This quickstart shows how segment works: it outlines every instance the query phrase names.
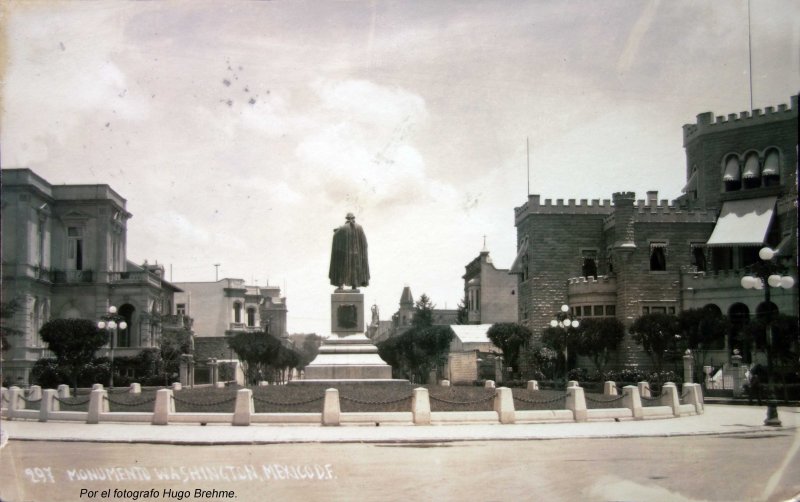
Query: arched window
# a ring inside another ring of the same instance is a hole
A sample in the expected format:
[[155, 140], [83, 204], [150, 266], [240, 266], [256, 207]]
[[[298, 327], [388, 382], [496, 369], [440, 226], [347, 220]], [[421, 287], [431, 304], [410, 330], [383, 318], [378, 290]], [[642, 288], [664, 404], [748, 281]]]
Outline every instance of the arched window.
[[722, 311], [721, 311], [720, 307], [715, 304], [707, 304], [702, 307], [702, 309], [708, 311], [710, 315], [717, 316], [717, 317], [722, 315]]
[[247, 324], [250, 328], [255, 326], [256, 313], [256, 309], [254, 307], [250, 307], [248, 308], [247, 309]]
[[748, 323], [750, 315], [749, 308], [745, 304], [741, 303], [735, 303], [730, 306], [728, 311], [728, 315], [732, 323], [737, 326], [741, 326]]
[[726, 159], [723, 177], [723, 181], [725, 185], [725, 191], [733, 191], [741, 189], [741, 175], [738, 157], [732, 155]]
[[772, 149], [767, 152], [765, 159], [763, 168], [761, 172], [764, 184], [764, 186], [775, 186], [780, 184], [780, 162], [779, 155], [777, 150]]
[[763, 302], [758, 305], [756, 309], [756, 316], [759, 320], [763, 322], [767, 322], [774, 321], [778, 314], [779, 310], [776, 304], [770, 301], [771, 302]]
[[233, 307], [234, 313], [234, 323], [241, 323], [242, 304], [238, 302], [236, 302]]
[[744, 188], [748, 189], [751, 188], [757, 188], [761, 186], [761, 172], [758, 155], [754, 153], [750, 153], [746, 158], [743, 173], [742, 175]]

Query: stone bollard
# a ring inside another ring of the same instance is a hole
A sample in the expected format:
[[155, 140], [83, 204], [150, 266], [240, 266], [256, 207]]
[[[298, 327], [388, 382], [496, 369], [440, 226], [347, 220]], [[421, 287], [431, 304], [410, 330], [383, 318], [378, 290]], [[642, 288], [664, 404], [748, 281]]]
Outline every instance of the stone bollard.
[[34, 401], [40, 400], [42, 397], [42, 390], [41, 386], [37, 385], [32, 385], [29, 390], [28, 397], [29, 400]]
[[156, 399], [152, 421], [152, 425], [167, 425], [169, 421], [169, 416], [171, 413], [175, 413], [175, 406], [172, 389], [159, 389], [156, 393]]
[[685, 400], [686, 404], [690, 404], [694, 405], [697, 414], [702, 414], [704, 411], [704, 407], [702, 394], [702, 390], [700, 384], [693, 383], [683, 384], [683, 392], [686, 396]]
[[141, 385], [138, 383], [131, 383], [129, 390], [129, 393], [134, 394], [141, 394]]
[[484, 386], [484, 388], [492, 388], [492, 389], [496, 387], [495, 385], [495, 381], [491, 380], [486, 380]]
[[226, 385], [225, 382], [223, 382], [219, 381], [214, 384], [215, 389], [216, 388], [225, 388]]
[[608, 381], [604, 382], [603, 390], [603, 394], [607, 396], [616, 396], [618, 395], [618, 391], [615, 382], [611, 381]]
[[451, 383], [450, 380], [442, 380], [440, 384], [443, 387], [450, 387]]
[[690, 349], [687, 349], [685, 354], [683, 357], [683, 370], [684, 382], [688, 382], [690, 383], [694, 382], [694, 357]]
[[178, 391], [182, 390], [182, 384], [179, 382], [173, 382], [172, 386], [171, 387], [173, 391]]
[[24, 399], [24, 390], [16, 386], [11, 386], [8, 391], [8, 418], [11, 420], [18, 418], [16, 412], [22, 410], [26, 410], [26, 403]]
[[643, 418], [642, 404], [638, 386], [630, 385], [623, 387], [623, 407], [630, 409], [634, 420], [642, 420]]
[[259, 387], [264, 387], [269, 386], [269, 382], [267, 381], [259, 381], [258, 384]]
[[96, 383], [92, 385], [92, 391], [97, 390], [103, 390], [104, 388], [103, 384], [97, 383]]
[[732, 374], [733, 378], [733, 397], [742, 397], [744, 393], [744, 385], [746, 382], [746, 367], [742, 365], [742, 357], [736, 349], [731, 357]]
[[672, 382], [665, 382], [662, 387], [660, 401], [660, 405], [669, 406], [673, 409], [673, 416], [678, 417], [680, 416], [680, 404], [678, 391], [676, 385]]
[[642, 381], [637, 384], [640, 396], [640, 397], [649, 398], [651, 397], [651, 393], [650, 389], [649, 382], [645, 381]]
[[323, 425], [330, 426], [336, 426], [340, 425], [340, 405], [338, 389], [332, 388], [328, 388], [325, 393], [323, 413], [322, 419]]
[[587, 420], [587, 409], [585, 399], [584, 389], [576, 385], [567, 388], [566, 404], [566, 408], [573, 412], [574, 420], [577, 422], [583, 422]]
[[107, 398], [108, 392], [104, 389], [95, 389], [91, 391], [87, 419], [87, 424], [98, 424], [100, 421], [100, 414], [109, 412], [110, 408]]
[[0, 407], [5, 408], [7, 408], [8, 400], [9, 399], [8, 394], [8, 390], [7, 388], [3, 386], [4, 387], [0, 387]]
[[413, 421], [415, 425], [431, 425], [431, 409], [428, 389], [424, 388], [416, 388], [413, 390], [412, 403], [412, 407]]
[[529, 380], [527, 383], [527, 390], [530, 391], [538, 391], [539, 389], [539, 385], [537, 380]]
[[70, 393], [70, 389], [69, 385], [63, 384], [62, 384], [58, 386], [57, 391], [57, 396], [62, 399], [67, 398], [68, 398], [72, 395]]
[[515, 411], [512, 392], [511, 388], [501, 387], [496, 389], [493, 405], [494, 411], [497, 412], [500, 423], [505, 424], [511, 424], [515, 423]]
[[567, 382], [567, 388], [572, 387], [578, 387], [580, 386], [578, 381], [572, 380], [571, 380]]
[[255, 413], [252, 393], [252, 389], [241, 389], [237, 391], [233, 421], [233, 426], [249, 426], [251, 421], [251, 415]]
[[45, 389], [42, 398], [40, 405], [40, 409], [39, 422], [47, 422], [48, 419], [51, 412], [60, 410], [59, 403], [56, 399], [57, 395], [57, 391], [53, 389]]

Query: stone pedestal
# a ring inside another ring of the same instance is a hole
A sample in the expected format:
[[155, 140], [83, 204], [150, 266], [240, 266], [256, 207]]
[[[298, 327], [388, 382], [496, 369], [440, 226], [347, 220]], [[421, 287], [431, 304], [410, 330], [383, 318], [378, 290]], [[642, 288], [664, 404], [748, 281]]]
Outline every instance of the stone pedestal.
[[323, 342], [318, 355], [305, 369], [305, 381], [314, 380], [388, 380], [392, 378], [391, 367], [380, 358], [377, 348], [364, 334], [364, 296], [357, 290], [337, 290], [331, 296], [331, 337]]

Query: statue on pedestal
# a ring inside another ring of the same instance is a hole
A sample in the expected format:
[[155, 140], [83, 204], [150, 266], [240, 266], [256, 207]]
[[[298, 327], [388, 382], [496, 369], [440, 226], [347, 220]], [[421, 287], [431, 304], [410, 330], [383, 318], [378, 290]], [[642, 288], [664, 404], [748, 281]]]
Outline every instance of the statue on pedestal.
[[367, 241], [362, 227], [355, 222], [355, 216], [351, 213], [347, 213], [345, 224], [334, 230], [329, 274], [330, 284], [342, 290], [346, 284], [354, 290], [362, 286], [368, 286], [370, 277], [367, 250]]

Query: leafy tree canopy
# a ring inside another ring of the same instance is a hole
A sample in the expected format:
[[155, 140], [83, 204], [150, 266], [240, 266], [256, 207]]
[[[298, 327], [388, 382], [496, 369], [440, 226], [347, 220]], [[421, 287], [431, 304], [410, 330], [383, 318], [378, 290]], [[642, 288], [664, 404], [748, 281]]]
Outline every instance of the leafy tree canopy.
[[624, 326], [621, 321], [613, 317], [589, 318], [583, 320], [577, 330], [577, 350], [579, 354], [590, 357], [593, 361], [597, 370], [602, 372], [609, 360], [612, 352], [617, 349], [625, 334]]
[[526, 326], [516, 323], [496, 323], [488, 330], [487, 335], [494, 345], [501, 349], [507, 365], [512, 367], [514, 372], [518, 371], [520, 349], [530, 341], [532, 337], [532, 333]]
[[415, 304], [415, 308], [411, 323], [413, 328], [426, 328], [433, 325], [433, 312], [435, 306], [427, 295], [423, 293]]
[[77, 380], [80, 369], [94, 360], [95, 352], [108, 342], [108, 337], [107, 333], [99, 329], [94, 321], [85, 319], [53, 319], [42, 326], [40, 333], [42, 339], [56, 356], [56, 361], [63, 370], [71, 375], [73, 387], [77, 387]]
[[670, 314], [654, 313], [642, 315], [634, 321], [629, 330], [634, 341], [641, 346], [654, 362], [657, 371], [661, 371], [662, 364], [665, 353], [672, 345], [675, 341], [675, 337], [680, 331], [680, 326], [677, 316]]

